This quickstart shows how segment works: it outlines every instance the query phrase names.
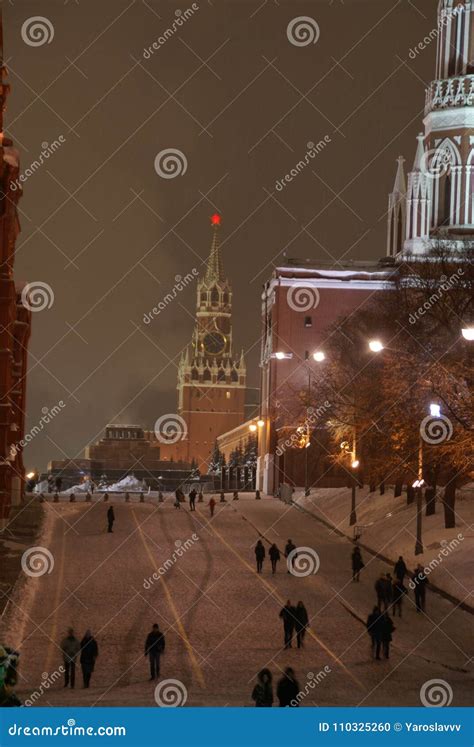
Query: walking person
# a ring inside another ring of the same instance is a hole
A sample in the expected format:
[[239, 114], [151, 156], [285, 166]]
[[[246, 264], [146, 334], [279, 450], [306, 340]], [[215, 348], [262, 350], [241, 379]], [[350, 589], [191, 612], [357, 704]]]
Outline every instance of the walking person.
[[[382, 644], [383, 650], [384, 658], [388, 659], [390, 652], [390, 643], [392, 640], [392, 634], [395, 629], [393, 622], [389, 615], [388, 611], [385, 611], [382, 616], [380, 622], [380, 640]], [[379, 654], [376, 658], [380, 658]]]
[[377, 598], [377, 605], [380, 610], [387, 609], [388, 605], [387, 592], [387, 581], [386, 576], [382, 573], [375, 583], [374, 587], [376, 592]]
[[115, 520], [115, 516], [113, 507], [112, 505], [108, 507], [107, 513], [108, 529], [108, 533], [112, 533], [113, 531], [113, 525]]
[[160, 630], [158, 624], [153, 624], [151, 632], [147, 636], [145, 643], [144, 655], [149, 658], [150, 670], [150, 681], [158, 678], [160, 674], [160, 658], [165, 649], [165, 639], [164, 635]]
[[398, 560], [395, 564], [393, 572], [394, 572], [395, 578], [399, 580], [403, 584], [405, 576], [408, 574], [408, 569], [406, 565], [402, 556], [399, 556]]
[[403, 599], [406, 589], [402, 582], [398, 578], [393, 580], [392, 587], [392, 604], [393, 616], [395, 617], [398, 610], [399, 617], [402, 618], [402, 605]]
[[355, 582], [359, 582], [360, 572], [364, 566], [364, 561], [363, 563], [360, 547], [356, 546], [353, 551], [351, 556], [352, 564], [352, 580]]
[[307, 611], [305, 606], [302, 601], [299, 601], [295, 609], [295, 618], [296, 616], [295, 626], [297, 641], [297, 647], [300, 648], [304, 645], [304, 639], [306, 632], [306, 630], [309, 625], [309, 619]]
[[80, 644], [74, 634], [74, 630], [69, 628], [66, 637], [61, 642], [60, 647], [63, 654], [64, 670], [64, 688], [69, 686], [73, 689], [75, 686], [75, 676], [76, 660], [80, 650]]
[[367, 619], [366, 626], [371, 639], [371, 650], [372, 658], [376, 658], [377, 643], [379, 645], [379, 651], [380, 649], [380, 627], [379, 623], [382, 615], [380, 608], [378, 606], [374, 606], [372, 613], [370, 613]]
[[257, 674], [257, 683], [254, 687], [251, 698], [255, 701], [255, 707], [272, 707], [273, 701], [272, 675], [269, 669], [265, 668]]
[[211, 497], [210, 502], [209, 500], [209, 504], [211, 519], [214, 515], [214, 512], [216, 504], [214, 497]]
[[292, 605], [289, 599], [280, 612], [279, 615], [283, 622], [284, 632], [284, 648], [287, 649], [292, 647], [292, 640], [295, 627], [296, 619], [295, 609]]
[[80, 661], [82, 672], [84, 688], [89, 688], [92, 674], [94, 670], [96, 660], [99, 654], [98, 646], [89, 628], [85, 633], [80, 643]]
[[265, 559], [265, 549], [261, 540], [259, 539], [255, 547], [255, 551], [257, 570], [257, 574], [262, 572], [264, 557]]
[[280, 552], [276, 544], [274, 543], [270, 547], [269, 551], [269, 555], [271, 562], [272, 572], [273, 576], [276, 572], [276, 565], [280, 560]]
[[[290, 555], [293, 551], [297, 549], [291, 539], [288, 539], [287, 543], [285, 547], [285, 558], [287, 558], [287, 562], [288, 564], [288, 559]], [[294, 553], [292, 556], [290, 561], [293, 569], [297, 557], [297, 553]], [[288, 566], [288, 573], [290, 573], [290, 570]]]
[[190, 511], [195, 511], [195, 503], [197, 495], [197, 491], [193, 488], [189, 493]]
[[178, 488], [175, 492], [175, 499], [174, 506], [176, 509], [180, 509], [181, 507], [181, 501], [182, 491]]
[[422, 566], [418, 564], [412, 577], [412, 580], [415, 586], [414, 586], [416, 609], [417, 613], [424, 612], [425, 608], [426, 594], [426, 587], [428, 580], [425, 574]]
[[300, 688], [293, 669], [289, 667], [285, 669], [284, 676], [279, 681], [277, 687], [277, 696], [279, 700], [279, 707], [299, 707], [299, 701], [298, 696], [300, 692]]

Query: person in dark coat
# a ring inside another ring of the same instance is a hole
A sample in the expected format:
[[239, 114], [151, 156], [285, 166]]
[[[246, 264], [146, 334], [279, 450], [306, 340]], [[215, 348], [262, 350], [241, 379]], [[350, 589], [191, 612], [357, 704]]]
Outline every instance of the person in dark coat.
[[164, 635], [160, 630], [158, 624], [153, 624], [151, 632], [147, 636], [145, 643], [144, 655], [149, 657], [150, 669], [150, 681], [158, 678], [160, 674], [160, 658], [165, 649], [165, 639]]
[[302, 601], [299, 601], [295, 609], [295, 615], [296, 619], [295, 626], [297, 641], [297, 647], [300, 648], [304, 645], [304, 639], [307, 628], [309, 624], [309, 619], [307, 611], [305, 606]]
[[372, 657], [376, 656], [377, 645], [378, 643], [379, 652], [380, 654], [380, 621], [382, 613], [378, 606], [374, 606], [372, 613], [370, 613], [367, 619], [366, 626], [371, 639], [371, 649]]
[[377, 598], [377, 606], [381, 611], [383, 607], [385, 610], [387, 606], [386, 591], [386, 576], [382, 573], [375, 583], [374, 587], [376, 592]]
[[282, 609], [279, 614], [280, 618], [282, 618], [284, 629], [284, 645], [285, 649], [292, 647], [292, 643], [293, 633], [295, 628], [296, 620], [295, 608], [294, 608], [291, 603], [289, 599], [286, 604]]
[[71, 688], [75, 688], [75, 674], [76, 660], [80, 650], [80, 644], [75, 636], [72, 628], [69, 628], [67, 636], [61, 641], [60, 647], [63, 654], [64, 670], [65, 681], [64, 682], [64, 687], [68, 687], [69, 683]]
[[257, 683], [254, 687], [251, 698], [255, 701], [255, 707], [272, 707], [274, 696], [273, 698], [272, 675], [269, 669], [265, 668], [257, 674]]
[[84, 688], [89, 688], [91, 678], [99, 652], [97, 643], [92, 635], [90, 630], [87, 630], [84, 635], [80, 643], [81, 652], [80, 655], [80, 661], [82, 672]]
[[108, 534], [113, 532], [113, 525], [115, 520], [115, 516], [113, 506], [110, 506], [107, 511], [108, 530]]
[[255, 548], [255, 552], [257, 568], [257, 574], [262, 572], [263, 563], [265, 556], [265, 549], [261, 540], [258, 540]]
[[[392, 640], [392, 634], [395, 629], [393, 622], [386, 610], [382, 616], [379, 623], [379, 637], [382, 644], [384, 656], [387, 660], [389, 658], [390, 648], [390, 643]], [[377, 654], [376, 658], [380, 659], [380, 643], [378, 643], [377, 650]]]
[[394, 571], [395, 578], [403, 584], [404, 579], [408, 572], [407, 567], [402, 556], [400, 556], [394, 567]]
[[174, 507], [178, 509], [182, 508], [181, 507], [181, 503], [182, 495], [183, 495], [182, 491], [178, 488], [175, 492], [175, 498]]
[[280, 560], [280, 552], [276, 544], [274, 543], [270, 546], [269, 552], [269, 556], [271, 561], [272, 573], [273, 574], [277, 573], [276, 572], [276, 568], [277, 562], [281, 561]]
[[421, 565], [418, 565], [415, 570], [414, 574], [412, 576], [412, 580], [415, 585], [414, 587], [416, 607], [417, 614], [425, 610], [426, 592], [426, 587], [428, 580]]
[[216, 504], [216, 502], [214, 498], [212, 496], [209, 502], [209, 505], [211, 518], [213, 517]]
[[352, 581], [359, 581], [360, 572], [364, 566], [364, 563], [362, 559], [360, 547], [356, 546], [352, 553]]
[[300, 688], [297, 679], [296, 681], [294, 670], [291, 668], [286, 668], [284, 675], [279, 681], [277, 687], [277, 696], [279, 700], [279, 707], [298, 707], [299, 705], [298, 696], [300, 692]]
[[403, 599], [406, 589], [402, 582], [398, 579], [394, 579], [392, 585], [392, 607], [394, 618], [398, 610], [399, 617], [402, 618], [402, 605]]
[[[296, 551], [296, 547], [290, 538], [289, 538], [285, 547], [285, 558], [289, 559], [288, 558], [289, 556], [295, 549]], [[293, 568], [297, 557], [297, 553], [295, 553], [292, 557], [291, 562]], [[288, 573], [290, 573], [290, 569], [288, 567]]]
[[193, 488], [190, 492], [189, 495], [190, 507], [190, 511], [195, 511], [195, 503], [197, 495], [197, 491]]

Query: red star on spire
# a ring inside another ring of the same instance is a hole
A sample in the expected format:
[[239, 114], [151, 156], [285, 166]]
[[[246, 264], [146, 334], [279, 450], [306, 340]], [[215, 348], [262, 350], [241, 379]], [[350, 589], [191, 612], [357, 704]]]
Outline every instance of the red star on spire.
[[216, 213], [211, 216], [211, 225], [214, 226], [219, 226], [221, 222], [221, 216], [218, 214]]

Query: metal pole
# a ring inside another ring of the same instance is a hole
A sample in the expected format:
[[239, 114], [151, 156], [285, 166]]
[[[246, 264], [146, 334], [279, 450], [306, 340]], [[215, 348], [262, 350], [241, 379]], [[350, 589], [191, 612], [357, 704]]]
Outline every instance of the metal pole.
[[423, 554], [422, 527], [423, 494], [422, 484], [423, 478], [423, 442], [420, 436], [418, 455], [418, 486], [416, 491], [417, 495], [417, 507], [416, 528], [416, 532], [415, 555]]
[[[307, 442], [305, 446], [305, 495], [306, 497], [310, 495], [308, 473], [308, 453], [310, 441], [309, 423], [307, 418], [306, 423], [306, 428]], [[308, 407], [310, 407], [311, 383], [311, 373], [308, 367]]]
[[354, 525], [357, 521], [356, 508], [356, 481], [354, 473], [352, 477], [351, 496], [351, 505], [350, 522], [350, 526]]

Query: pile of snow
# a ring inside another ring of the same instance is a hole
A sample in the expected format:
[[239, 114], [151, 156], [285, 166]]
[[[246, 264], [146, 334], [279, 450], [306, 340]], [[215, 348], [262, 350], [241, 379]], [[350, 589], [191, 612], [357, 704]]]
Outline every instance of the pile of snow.
[[89, 480], [80, 484], [71, 487], [63, 491], [64, 494], [81, 493], [91, 492], [91, 484]]
[[146, 486], [144, 482], [139, 480], [132, 475], [128, 475], [121, 480], [115, 483], [105, 486], [99, 486], [98, 491], [101, 492], [140, 492], [146, 489]]
[[[458, 490], [455, 509], [456, 513], [456, 528], [445, 529], [443, 507], [440, 500], [436, 500], [436, 514], [422, 517], [424, 554], [414, 555], [416, 528], [416, 501], [407, 507], [405, 494], [395, 499], [391, 486], [382, 497], [378, 492], [370, 493], [367, 487], [356, 491], [357, 524], [360, 534], [360, 543], [382, 554], [395, 562], [401, 554], [411, 570], [419, 563], [424, 567], [428, 567], [432, 583], [461, 600], [466, 599], [466, 590], [470, 588], [474, 571], [474, 535], [471, 528], [474, 522], [474, 496], [472, 483]], [[353, 538], [355, 527], [349, 525], [351, 501], [351, 490], [346, 488], [311, 489], [311, 495], [305, 498], [304, 491], [297, 489], [293, 495], [293, 501], [338, 529], [347, 536]]]

